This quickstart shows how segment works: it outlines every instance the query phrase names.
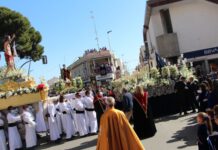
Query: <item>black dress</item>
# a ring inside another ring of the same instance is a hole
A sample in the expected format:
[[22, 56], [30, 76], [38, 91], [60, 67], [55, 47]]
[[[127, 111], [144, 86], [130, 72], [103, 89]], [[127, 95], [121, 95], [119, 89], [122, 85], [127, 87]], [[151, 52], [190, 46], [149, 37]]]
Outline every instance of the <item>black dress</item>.
[[199, 150], [209, 150], [209, 146], [207, 141], [208, 135], [209, 137], [207, 127], [205, 124], [201, 124], [203, 125], [199, 125], [198, 128], [197, 134], [198, 140], [198, 146]]
[[188, 103], [188, 99], [187, 101], [188, 96], [187, 92], [188, 90], [186, 88], [186, 84], [184, 82], [180, 81], [179, 81], [175, 84], [175, 88], [177, 91], [176, 93], [178, 102], [180, 109], [180, 115], [183, 111], [185, 115], [187, 113]]
[[213, 136], [209, 136], [209, 142], [210, 140], [209, 145], [211, 146], [208, 146], [212, 149], [210, 150], [215, 150], [213, 149], [217, 150], [218, 148], [218, 135], [211, 135]]
[[101, 101], [102, 100], [97, 100], [94, 102], [94, 106], [96, 113], [97, 118], [98, 128], [98, 130], [100, 126], [100, 122], [101, 116], [102, 116], [104, 112], [105, 106]]
[[149, 104], [148, 103], [147, 112], [147, 117], [144, 111], [139, 103], [135, 98], [133, 101], [133, 119], [134, 129], [136, 133], [141, 140], [144, 139], [149, 138], [154, 136], [157, 131], [156, 128], [151, 111]]
[[200, 105], [199, 110], [199, 111], [204, 112], [206, 112], [206, 110], [208, 107], [208, 100], [209, 92], [208, 91], [204, 91], [199, 95], [199, 99], [198, 100]]

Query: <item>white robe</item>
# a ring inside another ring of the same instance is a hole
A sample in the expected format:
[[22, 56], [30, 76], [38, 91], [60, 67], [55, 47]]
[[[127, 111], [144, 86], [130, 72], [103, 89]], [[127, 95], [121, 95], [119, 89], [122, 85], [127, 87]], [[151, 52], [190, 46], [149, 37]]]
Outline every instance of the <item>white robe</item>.
[[43, 102], [39, 102], [38, 105], [38, 112], [36, 114], [36, 131], [39, 133], [43, 132], [47, 132], [47, 129], [44, 117], [44, 109]]
[[[15, 127], [8, 127], [9, 144], [10, 150], [14, 150], [17, 149], [22, 148], [22, 143], [20, 135], [18, 131], [18, 130], [17, 126], [13, 126]], [[21, 121], [21, 116], [15, 116], [14, 114], [10, 113], [7, 114], [7, 119], [9, 124], [14, 123], [18, 122], [16, 121]]]
[[[4, 129], [1, 129], [0, 132], [0, 150], [7, 150], [6, 144], [6, 140], [5, 133]], [[1, 118], [0, 121], [0, 126], [4, 126], [4, 122]]]
[[[76, 120], [78, 127], [79, 135], [82, 136], [87, 135], [88, 133], [86, 121], [85, 117], [85, 113], [80, 113], [76, 113]], [[75, 102], [75, 107], [76, 111], [83, 111], [85, 112], [85, 108], [83, 102], [82, 103], [83, 99], [76, 99]]]
[[75, 99], [71, 99], [73, 100], [70, 100], [68, 104], [69, 104], [71, 114], [73, 122], [74, 130], [75, 128], [75, 133], [78, 132], [78, 126], [76, 121], [76, 117], [75, 104]]
[[[90, 133], [97, 133], [98, 128], [97, 121], [96, 112], [94, 111], [87, 111], [86, 109], [86, 119], [88, 131]], [[92, 96], [86, 97], [88, 96], [84, 97], [84, 102], [85, 108], [92, 109], [94, 109], [94, 103], [93, 105], [94, 98]]]
[[[63, 127], [61, 119], [62, 113], [59, 111], [61, 110], [57, 111], [56, 112], [56, 120], [58, 128], [59, 134], [62, 135], [63, 131]], [[58, 104], [56, 104], [55, 107], [56, 109], [60, 109], [58, 107]]]
[[25, 126], [25, 135], [26, 147], [29, 148], [33, 147], [37, 145], [36, 127], [36, 123], [35, 123], [33, 115], [29, 112], [28, 111], [24, 111], [23, 114], [23, 119]]
[[53, 103], [51, 103], [47, 105], [48, 113], [49, 114], [48, 121], [49, 128], [50, 138], [51, 141], [55, 141], [59, 139], [60, 139], [60, 135], [57, 123], [55, 116], [56, 112], [56, 109]]
[[[66, 135], [66, 139], [70, 139], [75, 133], [75, 129], [73, 127], [73, 122], [71, 116], [70, 111], [66, 102], [62, 102], [64, 103], [59, 103], [58, 109], [59, 107], [60, 112], [62, 112], [62, 118], [61, 116], [62, 123], [64, 130], [64, 131]], [[63, 114], [63, 112], [65, 112], [68, 114]]]

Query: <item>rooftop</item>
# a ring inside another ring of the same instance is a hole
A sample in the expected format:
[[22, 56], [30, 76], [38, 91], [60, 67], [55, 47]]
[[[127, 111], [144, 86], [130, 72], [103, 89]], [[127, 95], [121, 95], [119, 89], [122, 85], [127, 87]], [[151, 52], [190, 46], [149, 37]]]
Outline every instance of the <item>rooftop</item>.
[[80, 64], [85, 62], [86, 61], [90, 61], [90, 60], [102, 58], [114, 56], [114, 55], [109, 49], [108, 51], [106, 47], [104, 47], [99, 50], [94, 49], [86, 50], [83, 56], [81, 57], [79, 57], [79, 59], [68, 67], [69, 68], [73, 68], [78, 65], [80, 65]]
[[[155, 7], [168, 4], [176, 2], [182, 1], [184, 0], [148, 0], [147, 3], [148, 6], [151, 7]], [[213, 2], [217, 4], [218, 4], [218, 0], [205, 0], [208, 1]]]

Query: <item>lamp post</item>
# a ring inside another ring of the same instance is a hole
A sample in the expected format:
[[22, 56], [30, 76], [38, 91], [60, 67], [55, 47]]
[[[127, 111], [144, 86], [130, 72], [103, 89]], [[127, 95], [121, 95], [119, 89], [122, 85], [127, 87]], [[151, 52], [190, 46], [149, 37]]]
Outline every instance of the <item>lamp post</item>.
[[109, 30], [108, 32], [107, 30], [107, 35], [108, 41], [109, 49], [112, 50], [110, 40], [110, 34], [112, 31], [113, 30]]
[[[28, 78], [30, 76], [31, 62], [34, 60], [31, 59], [27, 61], [21, 65], [19, 69], [21, 70], [25, 65], [29, 63], [28, 74]], [[42, 61], [43, 64], [47, 64], [48, 63], [47, 58], [47, 57], [48, 56], [44, 55], [41, 57]]]

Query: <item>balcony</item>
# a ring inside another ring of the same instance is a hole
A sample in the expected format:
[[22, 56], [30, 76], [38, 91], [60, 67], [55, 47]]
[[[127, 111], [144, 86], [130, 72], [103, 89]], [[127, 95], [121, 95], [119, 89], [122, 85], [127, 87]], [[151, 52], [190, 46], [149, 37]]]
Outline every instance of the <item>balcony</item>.
[[157, 37], [156, 38], [158, 50], [161, 57], [168, 58], [178, 56], [180, 55], [179, 45], [178, 40], [177, 33], [172, 33], [168, 34], [164, 34]]
[[100, 66], [96, 66], [94, 70], [94, 73], [97, 75], [105, 75], [113, 72], [112, 66], [106, 65], [102, 65]]

